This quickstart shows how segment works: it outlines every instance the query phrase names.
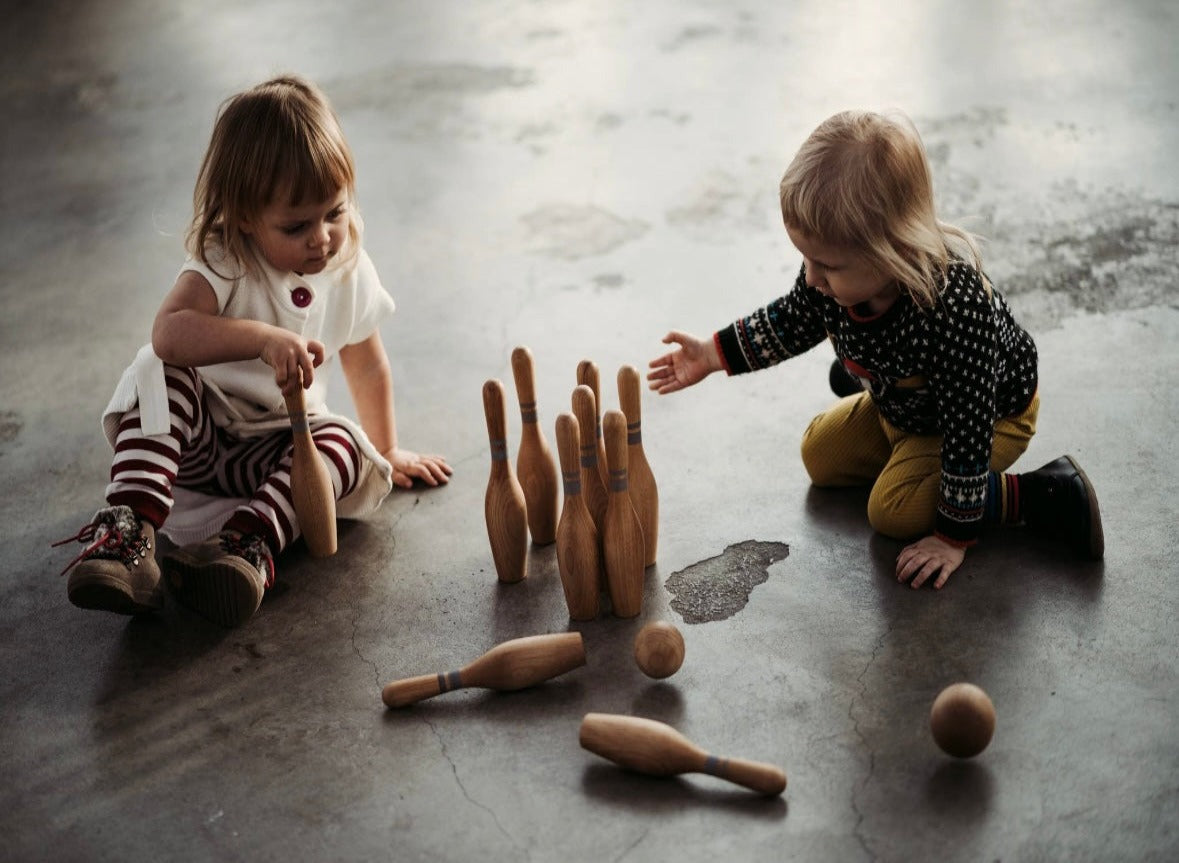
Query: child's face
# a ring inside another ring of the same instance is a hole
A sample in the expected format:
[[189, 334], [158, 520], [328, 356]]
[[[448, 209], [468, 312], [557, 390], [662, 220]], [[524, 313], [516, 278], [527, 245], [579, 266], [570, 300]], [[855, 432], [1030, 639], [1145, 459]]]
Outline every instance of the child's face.
[[348, 197], [343, 189], [327, 200], [319, 203], [294, 205], [283, 203], [272, 203], [263, 208], [256, 219], [242, 226], [242, 231], [249, 235], [266, 261], [277, 270], [305, 275], [312, 275], [323, 271], [347, 240], [350, 218]]
[[866, 303], [871, 311], [878, 314], [891, 306], [900, 293], [894, 279], [876, 268], [854, 249], [828, 244], [811, 235], [787, 226], [787, 232], [792, 242], [804, 257], [806, 283], [845, 308]]

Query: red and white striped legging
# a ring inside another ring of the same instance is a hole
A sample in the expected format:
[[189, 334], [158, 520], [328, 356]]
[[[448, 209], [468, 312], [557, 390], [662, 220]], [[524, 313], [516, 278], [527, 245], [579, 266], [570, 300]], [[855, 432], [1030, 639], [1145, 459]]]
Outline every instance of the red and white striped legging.
[[[263, 536], [276, 555], [299, 535], [290, 490], [290, 468], [294, 444], [289, 429], [247, 439], [236, 439], [214, 424], [204, 403], [202, 382], [193, 369], [165, 366], [171, 429], [166, 435], [147, 436], [142, 432], [138, 405], [122, 416], [106, 497], [109, 505], [126, 505], [159, 530], [174, 506], [173, 485], [214, 495], [249, 498], [248, 503], [238, 507], [223, 528]], [[348, 428], [331, 420], [317, 422], [313, 416], [310, 421], [313, 440], [328, 468], [337, 500], [355, 489], [360, 467], [360, 448]]]

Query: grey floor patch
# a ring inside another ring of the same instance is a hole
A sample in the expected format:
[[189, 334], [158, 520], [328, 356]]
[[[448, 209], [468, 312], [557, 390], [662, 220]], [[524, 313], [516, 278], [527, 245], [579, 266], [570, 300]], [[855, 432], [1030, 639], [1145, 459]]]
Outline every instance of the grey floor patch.
[[767, 581], [769, 566], [788, 557], [790, 547], [785, 543], [748, 540], [728, 546], [722, 554], [700, 561], [670, 575], [665, 583], [666, 589], [676, 597], [669, 604], [688, 625], [727, 619], [744, 608], [754, 587]]

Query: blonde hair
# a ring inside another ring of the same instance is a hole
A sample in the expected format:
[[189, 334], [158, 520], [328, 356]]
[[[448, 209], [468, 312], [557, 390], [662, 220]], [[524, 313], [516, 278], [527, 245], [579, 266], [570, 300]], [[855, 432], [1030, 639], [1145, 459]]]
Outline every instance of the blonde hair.
[[935, 213], [931, 172], [921, 138], [910, 120], [900, 113], [890, 116], [864, 111], [844, 111], [827, 119], [808, 137], [785, 172], [779, 187], [784, 224], [827, 243], [855, 250], [879, 270], [897, 280], [919, 306], [932, 307], [937, 301], [951, 259], [965, 259], [981, 271], [981, 258], [975, 238], [962, 229], [940, 221]]
[[216, 246], [245, 270], [256, 272], [256, 259], [248, 235], [242, 231], [243, 224], [256, 220], [264, 208], [282, 198], [292, 206], [325, 201], [344, 189], [348, 200], [348, 249], [340, 256], [341, 264], [354, 260], [359, 250], [362, 225], [355, 206], [355, 170], [352, 154], [326, 96], [313, 84], [296, 76], [282, 76], [265, 82], [226, 100], [220, 107], [211, 139], [200, 169], [194, 191], [194, 216], [186, 236], [186, 250], [211, 268], [209, 249]]

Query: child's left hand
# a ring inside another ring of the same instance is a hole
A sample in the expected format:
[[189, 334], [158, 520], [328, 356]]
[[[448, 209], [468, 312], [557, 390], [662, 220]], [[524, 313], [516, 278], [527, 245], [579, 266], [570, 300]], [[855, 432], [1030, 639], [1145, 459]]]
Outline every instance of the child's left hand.
[[415, 452], [399, 448], [395, 448], [383, 454], [393, 467], [392, 480], [394, 484], [404, 488], [411, 488], [416, 477], [431, 486], [447, 483], [452, 470], [442, 455], [422, 455]]
[[896, 571], [898, 581], [905, 582], [912, 578], [911, 586], [915, 589], [920, 587], [931, 575], [938, 574], [933, 584], [935, 589], [940, 589], [963, 561], [966, 549], [949, 544], [935, 536], [931, 535], [905, 547], [898, 556]]

